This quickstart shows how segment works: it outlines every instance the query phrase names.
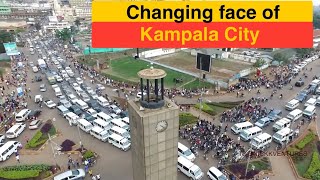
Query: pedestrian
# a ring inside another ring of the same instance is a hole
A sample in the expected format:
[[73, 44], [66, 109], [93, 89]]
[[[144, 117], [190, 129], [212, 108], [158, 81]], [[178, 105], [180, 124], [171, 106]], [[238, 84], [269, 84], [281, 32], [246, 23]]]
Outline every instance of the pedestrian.
[[93, 176], [91, 168], [88, 173], [89, 173], [90, 177], [92, 177]]
[[97, 180], [96, 176], [92, 176], [92, 180]]
[[78, 159], [77, 158], [76, 163], [77, 168], [81, 167], [80, 166]]
[[20, 163], [20, 159], [18, 154], [16, 157], [17, 162]]
[[68, 170], [70, 170], [71, 169], [70, 164], [69, 162], [68, 164]]
[[97, 176], [96, 174], [96, 179], [98, 180], [102, 179], [100, 177], [100, 174], [98, 174]]
[[269, 180], [269, 177], [266, 177], [266, 180]]
[[87, 173], [89, 168], [88, 165], [85, 165], [85, 172]]

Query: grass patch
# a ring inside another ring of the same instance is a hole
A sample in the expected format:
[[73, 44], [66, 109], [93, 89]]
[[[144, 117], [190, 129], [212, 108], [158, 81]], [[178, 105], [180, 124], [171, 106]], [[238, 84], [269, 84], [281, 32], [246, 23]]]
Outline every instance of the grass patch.
[[[134, 82], [138, 83], [140, 79], [139, 78], [137, 74], [139, 71], [150, 67], [150, 63], [140, 60], [136, 60], [132, 57], [124, 57], [126, 58], [112, 60], [111, 64], [109, 65], [112, 67], [103, 71], [104, 75], [109, 76], [109, 77], [120, 81], [128, 82]], [[154, 68], [164, 69], [162, 70], [166, 71], [167, 75], [164, 79], [165, 86], [169, 88], [172, 87], [177, 87], [182, 84], [193, 80], [193, 77], [173, 70], [156, 65], [153, 65]], [[181, 83], [177, 84], [172, 80], [175, 78], [180, 78], [184, 81]]]
[[179, 116], [179, 125], [180, 127], [190, 124], [195, 124], [198, 120], [198, 118], [192, 114], [190, 113], [180, 113]]
[[315, 139], [315, 135], [311, 130], [305, 137], [296, 144], [296, 147], [301, 150], [302, 149], [311, 142]]
[[[214, 116], [223, 112], [234, 107], [235, 107], [243, 102], [244, 101], [241, 101], [237, 102], [228, 102], [210, 103], [201, 103], [202, 107], [201, 106], [201, 110], [213, 116]], [[195, 108], [200, 109], [200, 103], [199, 103], [195, 105]]]
[[210, 89], [215, 87], [215, 85], [208, 82], [202, 81], [201, 81], [198, 79], [194, 79], [194, 80], [190, 82], [183, 85], [182, 87], [186, 89], [197, 89], [201, 88]]
[[3, 179], [31, 179], [39, 177], [40, 173], [49, 171], [51, 167], [52, 166], [40, 164], [42, 165], [25, 165], [13, 166], [5, 167], [0, 169], [0, 178]]
[[249, 169], [253, 169], [254, 166], [254, 169], [260, 171], [267, 170], [271, 170], [271, 167], [269, 162], [265, 162], [264, 160], [260, 160], [258, 161], [254, 161], [250, 162], [249, 167]]

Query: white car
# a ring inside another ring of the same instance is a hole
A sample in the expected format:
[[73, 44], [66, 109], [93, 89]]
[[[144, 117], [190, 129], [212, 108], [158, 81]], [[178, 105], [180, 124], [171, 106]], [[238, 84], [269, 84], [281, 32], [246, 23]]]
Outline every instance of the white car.
[[73, 83], [72, 86], [75, 90], [80, 88], [80, 85], [77, 83]]
[[93, 109], [91, 108], [87, 110], [88, 114], [89, 114], [94, 117], [96, 118], [97, 116], [97, 112]]
[[218, 169], [214, 167], [211, 167], [207, 173], [207, 177], [208, 175], [209, 179], [214, 180], [227, 180], [228, 178]]
[[40, 70], [35, 66], [33, 66], [32, 69], [34, 73], [38, 72]]
[[55, 61], [52, 62], [56, 65], [59, 65], [59, 62], [55, 60]]
[[72, 169], [74, 170], [70, 170], [62, 173], [54, 177], [53, 180], [62, 180], [66, 179], [69, 180], [84, 179], [85, 177], [85, 171], [82, 169]]
[[106, 88], [101, 84], [97, 84], [96, 86], [98, 90], [104, 90]]
[[83, 82], [83, 81], [79, 76], [77, 79], [76, 77], [76, 81], [78, 84], [82, 84]]
[[56, 74], [55, 78], [57, 82], [62, 82], [63, 80], [61, 76], [57, 75]]
[[35, 120], [31, 121], [31, 123], [29, 125], [29, 129], [32, 130], [37, 129], [41, 126], [42, 122], [41, 120]]
[[44, 103], [47, 107], [51, 109], [56, 107], [56, 104], [51, 100], [45, 100]]
[[89, 92], [89, 94], [92, 98], [93, 99], [97, 99], [98, 97], [98, 95], [93, 91], [91, 92]]

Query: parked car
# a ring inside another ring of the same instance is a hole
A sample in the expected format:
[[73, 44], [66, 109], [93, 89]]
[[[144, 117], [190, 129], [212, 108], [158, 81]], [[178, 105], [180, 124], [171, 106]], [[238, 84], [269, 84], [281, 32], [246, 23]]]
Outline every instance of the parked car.
[[96, 87], [96, 89], [100, 90], [104, 90], [106, 88], [101, 84], [97, 84]]
[[41, 126], [42, 122], [42, 120], [33, 120], [29, 125], [29, 129], [32, 130], [37, 129]]
[[302, 87], [304, 84], [305, 83], [301, 80], [300, 80], [296, 82], [295, 85], [297, 87]]
[[281, 115], [282, 114], [282, 110], [276, 109], [272, 109], [274, 110], [270, 111], [267, 117], [273, 122], [281, 118], [280, 114]]
[[35, 76], [34, 80], [37, 82], [38, 82], [42, 81], [42, 77], [40, 76]]
[[72, 106], [68, 108], [69, 110], [79, 116], [79, 114], [80, 116], [83, 112], [80, 107], [76, 105], [72, 105]]
[[70, 170], [60, 174], [54, 177], [53, 180], [75, 180], [84, 179], [85, 177], [85, 171], [82, 169], [73, 169], [75, 170]]
[[44, 92], [47, 91], [46, 85], [45, 84], [41, 84], [40, 87], [40, 92]]
[[301, 102], [305, 101], [308, 95], [306, 93], [300, 92], [295, 99], [296, 99], [300, 102]]
[[56, 107], [56, 104], [51, 100], [45, 100], [44, 103], [47, 107], [51, 109]]

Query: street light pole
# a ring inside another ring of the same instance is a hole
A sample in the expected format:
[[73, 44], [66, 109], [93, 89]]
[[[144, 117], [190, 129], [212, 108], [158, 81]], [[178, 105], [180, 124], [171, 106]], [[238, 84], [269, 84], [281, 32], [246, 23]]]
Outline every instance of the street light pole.
[[81, 137], [79, 125], [77, 125], [77, 127], [79, 138], [79, 142], [81, 149], [81, 151], [83, 151], [82, 138]]
[[58, 165], [56, 159], [56, 154], [54, 148], [52, 144], [52, 140], [50, 135], [48, 132], [49, 141], [52, 151], [54, 160], [56, 165]]
[[247, 176], [248, 168], [250, 160], [251, 153], [252, 147], [252, 143], [250, 146], [249, 152], [249, 156], [247, 162], [245, 174], [245, 179]]

